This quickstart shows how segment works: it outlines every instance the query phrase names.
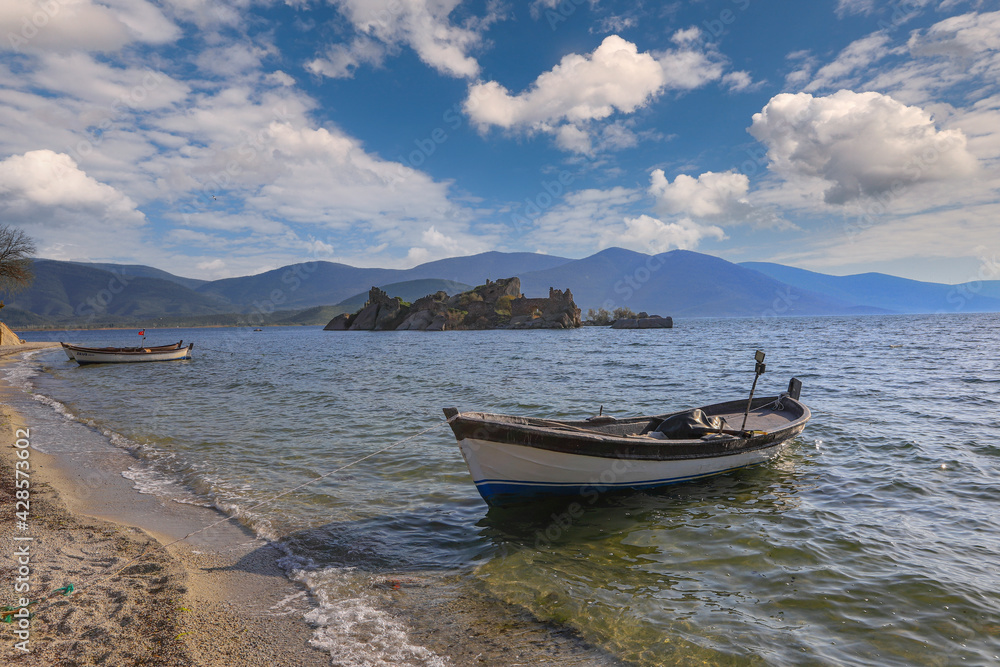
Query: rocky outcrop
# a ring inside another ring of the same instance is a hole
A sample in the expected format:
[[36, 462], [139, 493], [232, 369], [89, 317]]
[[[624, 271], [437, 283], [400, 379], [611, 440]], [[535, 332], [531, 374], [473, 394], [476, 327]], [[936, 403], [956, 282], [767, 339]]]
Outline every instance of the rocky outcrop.
[[349, 327], [349, 330], [371, 330], [375, 329], [381, 309], [391, 309], [398, 312], [399, 302], [398, 298], [391, 298], [382, 290], [376, 287], [372, 287], [370, 291], [368, 300], [359, 312], [355, 316]]
[[581, 310], [577, 308], [570, 290], [561, 291], [550, 287], [549, 298], [526, 299], [522, 296], [512, 301], [511, 308], [512, 317], [508, 328], [520, 329], [525, 328], [575, 328], [583, 325], [580, 318]]
[[404, 308], [402, 300], [397, 297], [390, 297], [382, 290], [373, 286], [370, 291], [368, 300], [359, 312], [352, 314], [342, 314], [335, 317], [326, 325], [325, 330], [381, 330], [394, 329], [402, 321], [404, 314]]
[[518, 277], [512, 277], [514, 278], [500, 279], [494, 282], [487, 279], [486, 284], [476, 287], [471, 291], [482, 297], [483, 302], [490, 303], [495, 303], [504, 296], [508, 296], [512, 298], [523, 297], [520, 293], [520, 282]]
[[397, 326], [396, 330], [443, 331], [448, 319], [448, 294], [442, 290], [437, 293], [423, 297], [412, 304], [402, 322]]
[[393, 330], [397, 328], [407, 314], [403, 307], [402, 301], [398, 296], [385, 303], [380, 305], [374, 327], [375, 330]]
[[0, 321], [0, 346], [17, 345], [24, 344], [24, 341], [5, 324]]
[[368, 301], [362, 309], [353, 315], [342, 314], [332, 319], [324, 329], [337, 331], [350, 330], [406, 330], [435, 331], [464, 329], [531, 328], [572, 328], [581, 326], [580, 309], [576, 307], [570, 290], [562, 291], [550, 288], [549, 298], [527, 299], [520, 292], [520, 280], [516, 277], [485, 282], [485, 284], [453, 297], [442, 291], [423, 297], [412, 304], [407, 304], [397, 297], [390, 297], [376, 286], [371, 289]]
[[348, 330], [354, 315], [344, 313], [336, 316], [324, 327], [324, 330], [337, 331], [341, 331]]
[[654, 315], [649, 317], [627, 318], [621, 318], [617, 320], [612, 324], [612, 328], [617, 329], [644, 329], [667, 328], [673, 328], [672, 317], [662, 317]]

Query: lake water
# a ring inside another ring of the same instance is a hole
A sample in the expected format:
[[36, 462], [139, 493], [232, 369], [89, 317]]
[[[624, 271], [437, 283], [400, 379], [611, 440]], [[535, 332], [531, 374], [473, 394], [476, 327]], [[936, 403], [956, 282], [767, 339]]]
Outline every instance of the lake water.
[[[149, 344], [194, 340], [193, 360], [158, 364], [76, 366], [59, 350], [41, 352], [7, 371], [9, 379], [36, 394], [26, 418], [50, 421], [71, 443], [81, 425], [135, 454], [135, 463], [125, 473], [141, 491], [220, 508], [287, 549], [286, 570], [314, 592], [316, 637], [341, 664], [447, 664], [449, 632], [517, 645], [522, 632], [545, 664], [714, 665], [997, 665], [1000, 650], [1000, 315], [971, 315], [678, 321], [671, 331], [614, 330], [342, 333], [309, 328], [147, 330]], [[478, 496], [449, 428], [442, 426], [265, 505], [255, 504], [442, 422], [441, 407], [576, 419], [603, 411], [620, 417], [662, 412], [746, 396], [753, 378], [753, 352], [766, 349], [768, 369], [757, 395], [777, 394], [797, 375], [813, 417], [802, 435], [773, 463], [728, 476], [589, 503], [582, 517], [568, 517], [565, 500], [513, 511], [489, 509]], [[59, 333], [54, 339], [96, 344], [136, 344], [135, 331]], [[53, 339], [40, 331], [25, 339]]]

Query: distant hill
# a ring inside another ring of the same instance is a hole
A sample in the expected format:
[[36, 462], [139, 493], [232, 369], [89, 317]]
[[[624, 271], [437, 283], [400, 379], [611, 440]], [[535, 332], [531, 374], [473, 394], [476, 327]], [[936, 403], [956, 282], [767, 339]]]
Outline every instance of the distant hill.
[[339, 313], [358, 311], [373, 285], [411, 302], [435, 291], [459, 292], [492, 279], [518, 277], [526, 297], [547, 297], [549, 288], [570, 289], [580, 309], [628, 307], [634, 311], [677, 317], [741, 317], [889, 313], [1000, 312], [1000, 281], [983, 281], [956, 286], [920, 282], [879, 274], [837, 277], [769, 263], [734, 264], [716, 257], [680, 249], [655, 256], [613, 247], [579, 260], [537, 254], [492, 252], [432, 262], [406, 270], [353, 267], [326, 261], [297, 264], [256, 275], [212, 281], [182, 278], [147, 266], [35, 260], [35, 282], [26, 291], [7, 297], [0, 318], [15, 327], [179, 326], [269, 324], [323, 324]]
[[[378, 286], [391, 297], [399, 297], [406, 302], [412, 302], [424, 296], [438, 292], [443, 291], [450, 295], [458, 294], [473, 289], [473, 286], [449, 280], [429, 279], [420, 279]], [[368, 299], [369, 289], [364, 292], [357, 294], [337, 304], [336, 307], [343, 308], [345, 312], [353, 313], [364, 306]]]
[[220, 298], [231, 304], [232, 309], [240, 312], [263, 311], [276, 308], [283, 309], [302, 309], [320, 305], [331, 305], [372, 286], [395, 281], [396, 271], [383, 269], [361, 269], [342, 264], [327, 262], [311, 262], [291, 265], [256, 275], [224, 279], [208, 282], [196, 288], [199, 293]]
[[833, 276], [773, 263], [745, 262], [740, 265], [798, 288], [808, 290], [828, 297], [862, 306], [900, 313], [969, 312], [1000, 312], [1000, 281], [984, 281], [959, 285], [947, 285], [911, 280], [879, 273], [869, 273], [844, 276]]
[[348, 311], [344, 308], [340, 306], [318, 306], [295, 312], [283, 311], [277, 311], [266, 322], [267, 324], [284, 325], [325, 325], [334, 317]]
[[240, 312], [273, 308], [306, 308], [319, 305], [337, 304], [358, 294], [367, 292], [372, 287], [424, 279], [447, 280], [468, 285], [483, 284], [487, 278], [512, 277], [526, 271], [548, 268], [571, 260], [532, 253], [509, 253], [489, 252], [476, 255], [430, 262], [407, 270], [358, 268], [343, 264], [321, 261], [296, 264], [251, 276], [218, 280], [204, 283], [196, 288], [198, 292], [225, 300]]
[[627, 307], [635, 311], [674, 317], [812, 315], [845, 314], [852, 312], [853, 303], [820, 295], [804, 289], [791, 290], [788, 285], [754, 271], [715, 257], [689, 251], [677, 250], [653, 256], [612, 247], [587, 258], [567, 263], [546, 271], [532, 272], [521, 277], [523, 292], [538, 292], [551, 286], [561, 289], [569, 286], [580, 309]]
[[52, 323], [50, 319], [15, 307], [5, 307], [0, 312], [0, 320], [15, 330], [20, 329], [26, 329], [44, 327]]
[[154, 317], [168, 315], [201, 315], [225, 312], [226, 304], [218, 299], [197, 293], [173, 281], [149, 277], [134, 277], [97, 268], [87, 264], [40, 259], [34, 261], [35, 278], [30, 288], [9, 298], [8, 305], [55, 321], [93, 321], [115, 316], [136, 317]]
[[963, 284], [971, 293], [996, 299], [1000, 299], [1000, 280], [988, 280], [986, 281], [976, 281]]
[[129, 277], [141, 277], [158, 278], [174, 282], [190, 289], [194, 289], [208, 281], [204, 280], [182, 277], [151, 267], [143, 265], [100, 263], [71, 262], [83, 266], [107, 271]]
[[0, 313], [0, 319], [15, 327], [28, 328], [52, 328], [69, 325], [76, 327], [119, 326], [178, 326], [241, 325], [252, 321], [264, 324], [276, 324], [279, 319], [287, 319], [289, 324], [324, 324], [337, 313], [329, 306], [314, 313], [277, 309], [251, 318], [220, 296], [200, 293], [171, 280], [138, 276], [142, 274], [157, 275], [159, 270], [143, 267], [108, 265], [112, 270], [100, 269], [94, 264], [48, 260], [34, 261], [35, 279], [28, 290], [10, 297], [6, 307]]
[[[427, 263], [400, 272], [399, 281], [433, 278], [448, 280], [473, 286], [484, 284], [487, 279], [496, 280], [500, 278], [519, 277], [530, 272], [547, 270], [574, 261], [569, 259], [555, 256], [532, 253], [506, 253], [491, 251], [470, 256], [450, 258]], [[529, 296], [537, 295], [525, 293]]]

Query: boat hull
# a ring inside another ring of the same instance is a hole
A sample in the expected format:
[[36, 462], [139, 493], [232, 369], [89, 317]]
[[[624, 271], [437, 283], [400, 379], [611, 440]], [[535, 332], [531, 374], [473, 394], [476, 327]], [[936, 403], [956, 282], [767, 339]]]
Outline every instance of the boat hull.
[[[453, 414], [451, 425], [478, 491], [490, 506], [520, 503], [542, 496], [573, 495], [592, 503], [604, 493], [628, 490], [646, 490], [715, 476], [768, 462], [782, 452], [790, 441], [802, 431], [810, 416], [809, 410], [794, 399], [773, 397], [754, 401], [747, 428], [761, 429], [739, 435], [712, 435], [696, 439], [674, 440], [646, 437], [651, 427], [670, 415], [613, 421], [603, 427], [587, 426], [587, 422], [559, 422], [477, 413]], [[731, 423], [742, 416], [738, 401], [701, 408], [708, 413], [728, 416]]]
[[183, 340], [176, 343], [159, 346], [137, 347], [114, 347], [92, 348], [83, 346], [73, 345], [63, 342], [59, 343], [67, 356], [69, 361], [76, 361], [75, 354], [79, 351], [87, 351], [101, 353], [117, 352], [164, 351], [182, 349]]
[[132, 352], [109, 352], [92, 350], [74, 349], [73, 354], [74, 360], [81, 365], [105, 363], [129, 363], [166, 361], [190, 359], [193, 343], [187, 347], [173, 350], [156, 350]]
[[489, 505], [499, 505], [521, 502], [538, 496], [557, 495], [578, 495], [590, 501], [609, 491], [651, 489], [710, 477], [765, 463], [780, 454], [787, 444], [787, 440], [757, 450], [719, 457], [662, 461], [647, 461], [625, 458], [608, 458], [576, 455], [516, 445], [467, 438], [458, 443], [478, 491]]

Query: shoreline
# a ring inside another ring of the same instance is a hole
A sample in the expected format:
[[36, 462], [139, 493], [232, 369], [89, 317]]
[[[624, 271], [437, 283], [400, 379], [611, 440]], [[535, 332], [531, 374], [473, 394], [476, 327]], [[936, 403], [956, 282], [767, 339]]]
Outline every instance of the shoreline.
[[[43, 453], [29, 450], [29, 495], [28, 530], [16, 531], [13, 513], [15, 486], [15, 434], [23, 434], [27, 424], [5, 404], [0, 415], [0, 499], [12, 510], [3, 517], [0, 544], [3, 571], [12, 573], [0, 594], [3, 606], [19, 606], [26, 599], [39, 601], [30, 608], [35, 617], [4, 626], [0, 658], [7, 664], [40, 667], [55, 664], [122, 664], [189, 665], [185, 647], [174, 639], [181, 631], [174, 612], [185, 592], [184, 574], [179, 564], [142, 531], [71, 514], [47, 479]], [[69, 584], [80, 588], [69, 595], [59, 594], [58, 589]], [[127, 566], [128, 561], [141, 555], [141, 567]], [[26, 560], [25, 570], [17, 564]]]
[[286, 327], [322, 327], [324, 324], [215, 324], [211, 325], [169, 326], [133, 326], [129, 327], [123, 326], [112, 326], [68, 327], [64, 326], [43, 328], [23, 327], [17, 327], [16, 331], [37, 333], [44, 332], [91, 331], [129, 331], [146, 328], [151, 331], [175, 329], [210, 329], [215, 328]]
[[[72, 582], [76, 590], [68, 597], [58, 596], [40, 605], [31, 626], [31, 655], [14, 652], [15, 636], [0, 623], [0, 663], [33, 667], [85, 664], [222, 667], [291, 664], [304, 667], [336, 665], [391, 664], [398, 656], [407, 664], [556, 664], [575, 667], [618, 664], [616, 660], [569, 630], [541, 621], [522, 608], [498, 599], [462, 574], [431, 571], [372, 572], [360, 595], [375, 607], [351, 607], [352, 599], [316, 601], [308, 579], [325, 574], [308, 566], [291, 577], [278, 561], [288, 555], [280, 546], [257, 537], [236, 521], [227, 521], [178, 543], [179, 539], [227, 517], [221, 512], [204, 506], [174, 502], [137, 491], [121, 473], [138, 460], [100, 435], [61, 436], [71, 442], [47, 442], [32, 431], [45, 451], [31, 449], [31, 526], [33, 566], [43, 593]], [[0, 379], [0, 496], [7, 505], [6, 487], [13, 485], [16, 429], [29, 426], [9, 398], [22, 390]], [[392, 641], [403, 642], [369, 656], [364, 642], [350, 645], [351, 625], [384, 624]], [[0, 519], [0, 573], [16, 571], [13, 510]], [[58, 342], [0, 348], [0, 368], [12, 363], [11, 355], [40, 348], [58, 348]], [[0, 606], [12, 604], [13, 584], [0, 588]], [[328, 641], [346, 630], [346, 643]], [[104, 576], [95, 586], [83, 583]], [[128, 562], [145, 551], [142, 561]]]
[[[31, 425], [10, 405], [9, 396], [19, 390], [0, 381], [0, 497], [10, 509], [0, 521], [0, 571], [11, 574], [0, 593], [0, 606], [17, 606], [21, 595], [44, 598], [30, 608], [36, 615], [29, 620], [27, 653], [18, 648], [14, 624], [0, 624], [0, 659], [6, 664], [40, 667], [55, 664], [162, 665], [208, 666], [293, 664], [318, 667], [332, 664], [329, 653], [309, 644], [314, 632], [303, 616], [313, 608], [307, 590], [289, 579], [276, 561], [286, 554], [230, 521], [192, 541], [171, 543], [223, 517], [215, 510], [163, 502], [159, 497], [138, 493], [105, 456], [89, 465], [60, 460], [60, 456], [28, 448], [29, 510], [27, 531], [17, 529], [14, 515], [16, 450], [14, 443]], [[18, 558], [26, 543], [29, 551], [28, 593], [15, 592]], [[0, 364], [10, 364], [10, 355], [59, 344], [0, 346]], [[75, 589], [69, 596], [51, 592], [70, 583]], [[131, 457], [120, 450], [109, 455], [126, 461]]]

